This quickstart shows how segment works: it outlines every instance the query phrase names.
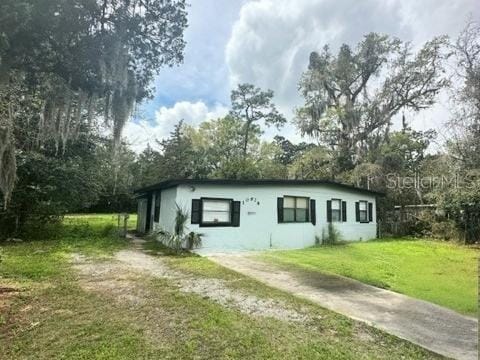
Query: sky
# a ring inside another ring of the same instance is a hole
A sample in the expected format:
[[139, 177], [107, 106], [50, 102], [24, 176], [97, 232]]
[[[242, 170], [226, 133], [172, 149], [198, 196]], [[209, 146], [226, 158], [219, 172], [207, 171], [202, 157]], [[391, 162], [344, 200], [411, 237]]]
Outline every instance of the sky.
[[[155, 147], [155, 140], [167, 137], [177, 122], [183, 119], [185, 123], [195, 126], [204, 121], [220, 117], [228, 113], [230, 102], [230, 91], [239, 83], [247, 82], [274, 91], [274, 103], [290, 122], [279, 131], [275, 128], [267, 129], [264, 136], [269, 139], [278, 133], [296, 142], [303, 140], [295, 127], [291, 124], [295, 108], [302, 105], [302, 100], [298, 92], [298, 82], [302, 73], [306, 70], [310, 53], [328, 44], [334, 52], [343, 42], [354, 47], [366, 33], [373, 32], [384, 33], [411, 42], [415, 49], [435, 36], [446, 34], [454, 38], [464, 26], [468, 19], [480, 20], [480, 0], [233, 0], [190, 0], [188, 8], [188, 27], [184, 34], [186, 45], [183, 64], [161, 70], [155, 81], [155, 97], [138, 107], [136, 118], [127, 124], [124, 134], [135, 151], [140, 152], [149, 144]], [[432, 108], [408, 117], [411, 127], [420, 130], [432, 128], [439, 130], [448, 118], [448, 109], [445, 97], [441, 96], [437, 104]]]

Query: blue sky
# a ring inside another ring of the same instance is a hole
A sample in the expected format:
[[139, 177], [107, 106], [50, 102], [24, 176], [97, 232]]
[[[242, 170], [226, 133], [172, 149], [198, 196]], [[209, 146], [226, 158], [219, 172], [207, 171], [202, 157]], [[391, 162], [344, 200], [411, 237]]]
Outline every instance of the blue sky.
[[[154, 99], [142, 105], [138, 112], [140, 118], [128, 124], [124, 134], [136, 150], [141, 151], [147, 144], [166, 136], [180, 119], [194, 126], [203, 121], [224, 115], [228, 111], [230, 90], [239, 82], [249, 82], [266, 89], [271, 88], [275, 93], [275, 103], [288, 119], [292, 119], [295, 107], [302, 104], [297, 89], [298, 79], [307, 66], [309, 53], [329, 43], [334, 50], [344, 42], [354, 46], [364, 34], [372, 31], [390, 34], [411, 42], [417, 47], [434, 36], [445, 34], [455, 37], [470, 16], [480, 20], [480, 7], [477, 0], [364, 0], [360, 1], [352, 0], [191, 0], [187, 10], [189, 25], [185, 33], [186, 46], [183, 65], [162, 69], [155, 81], [156, 90]], [[419, 129], [438, 127], [448, 118], [448, 111], [442, 101], [432, 109], [412, 116], [411, 121], [412, 126]], [[295, 141], [302, 140], [293, 125], [289, 124], [281, 130], [281, 134]], [[270, 129], [266, 131], [266, 137], [273, 137], [279, 130]]]
[[160, 106], [172, 106], [178, 101], [188, 101], [193, 102], [201, 100], [209, 106], [213, 106], [217, 103], [229, 103], [229, 74], [225, 59], [225, 46], [230, 37], [233, 23], [238, 17], [242, 1], [195, 0], [188, 6], [188, 19], [189, 25], [185, 33], [185, 39], [187, 43], [185, 50], [183, 64], [170, 68], [163, 69], [155, 82], [156, 94], [154, 100], [146, 104], [144, 108], [147, 114], [153, 117]]

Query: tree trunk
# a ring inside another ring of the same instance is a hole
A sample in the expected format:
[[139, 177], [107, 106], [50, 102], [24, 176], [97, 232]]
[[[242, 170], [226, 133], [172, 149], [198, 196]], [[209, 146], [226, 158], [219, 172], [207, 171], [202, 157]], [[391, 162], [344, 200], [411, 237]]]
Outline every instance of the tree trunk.
[[243, 148], [243, 160], [245, 160], [247, 155], [247, 151], [249, 136], [250, 124], [247, 120], [247, 122], [245, 126], [245, 134]]

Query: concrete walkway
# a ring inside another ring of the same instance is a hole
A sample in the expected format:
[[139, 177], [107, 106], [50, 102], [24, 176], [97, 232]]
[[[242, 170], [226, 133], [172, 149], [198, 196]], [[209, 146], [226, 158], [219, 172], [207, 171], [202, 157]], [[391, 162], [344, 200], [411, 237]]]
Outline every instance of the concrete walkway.
[[457, 359], [477, 359], [478, 321], [473, 318], [461, 315], [451, 310], [439, 306], [390, 291], [377, 288], [357, 281], [342, 277], [317, 273], [308, 273], [308, 276], [289, 271], [281, 270], [274, 266], [249, 257], [249, 253], [242, 253], [230, 254], [209, 254], [208, 258], [221, 265], [260, 281], [268, 285], [310, 300], [326, 308], [371, 325], [430, 350], [445, 356]]

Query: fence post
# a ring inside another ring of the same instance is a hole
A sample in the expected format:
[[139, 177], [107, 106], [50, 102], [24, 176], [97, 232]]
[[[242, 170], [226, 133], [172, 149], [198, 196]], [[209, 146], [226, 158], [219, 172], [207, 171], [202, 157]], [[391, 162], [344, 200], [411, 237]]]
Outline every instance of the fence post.
[[129, 214], [125, 213], [123, 214], [124, 218], [123, 230], [122, 237], [126, 237], [127, 233], [127, 228], [129, 227], [127, 227], [129, 216]]

